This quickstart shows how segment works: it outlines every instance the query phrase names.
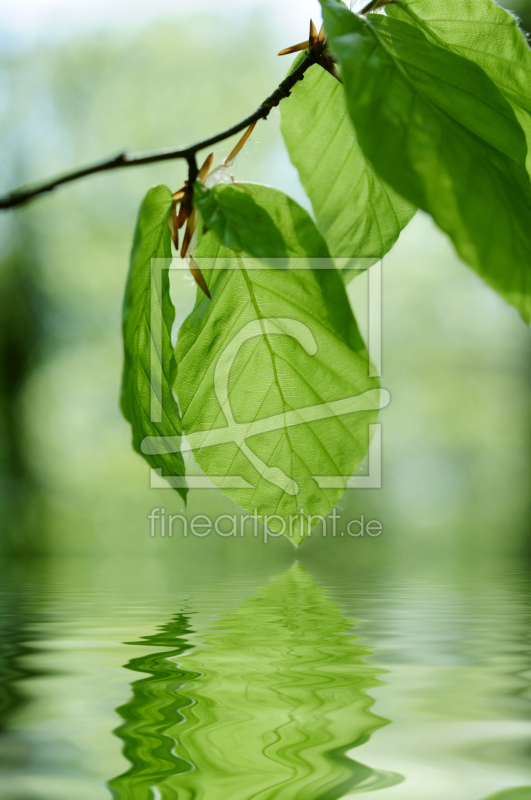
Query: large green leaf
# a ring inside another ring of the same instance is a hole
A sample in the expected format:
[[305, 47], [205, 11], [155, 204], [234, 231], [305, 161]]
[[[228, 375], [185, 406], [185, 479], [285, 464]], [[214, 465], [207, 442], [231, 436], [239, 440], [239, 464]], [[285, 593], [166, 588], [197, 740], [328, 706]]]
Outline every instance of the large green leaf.
[[345, 276], [353, 276], [346, 268], [368, 266], [366, 259], [376, 262], [389, 251], [403, 229], [414, 215], [416, 208], [387, 185], [376, 173], [359, 145], [347, 108], [344, 87], [329, 73], [318, 65], [314, 65], [305, 74], [304, 80], [295, 86], [289, 99], [280, 105], [282, 121], [281, 129], [291, 161], [297, 169], [302, 184], [311, 201], [317, 224], [326, 241], [333, 258], [353, 260], [344, 264]]
[[330, 43], [341, 65], [348, 105], [362, 148], [379, 173], [390, 185], [432, 216], [441, 229], [449, 235], [461, 257], [509, 302], [517, 308], [527, 322], [531, 320], [531, 184], [525, 166], [527, 147], [523, 132], [510, 105], [499, 90], [478, 65], [432, 42], [417, 28], [400, 20], [372, 14], [365, 20], [349, 11], [339, 0], [321, 0]]
[[401, 0], [386, 7], [386, 13], [391, 16], [414, 23], [433, 36], [438, 43], [443, 44], [479, 65], [495, 83], [511, 104], [525, 133], [528, 145], [527, 167], [531, 172], [531, 49], [514, 16], [491, 0]]
[[[161, 474], [179, 479], [171, 483], [185, 500], [184, 463], [180, 451], [175, 448], [175, 437], [180, 437], [182, 431], [179, 410], [172, 391], [176, 373], [176, 364], [171, 341], [171, 331], [175, 313], [169, 294], [169, 265], [171, 258], [171, 242], [167, 222], [172, 202], [171, 191], [165, 186], [157, 186], [148, 192], [141, 206], [136, 227], [124, 302], [123, 319], [124, 363], [121, 398], [122, 412], [132, 427], [134, 449], [145, 457], [151, 467], [161, 470]], [[155, 437], [156, 447], [151, 446], [150, 437]]]
[[[272, 269], [253, 259], [241, 257], [219, 243], [211, 231], [200, 239], [195, 256], [212, 293], [211, 301], [199, 292], [194, 310], [179, 331], [176, 353], [179, 369], [177, 390], [185, 436], [204, 472], [230, 496], [251, 514], [273, 517], [265, 522], [271, 530], [284, 532], [297, 545], [317, 520], [308, 521], [309, 515], [326, 515], [344, 492], [347, 481], [367, 452], [370, 422], [374, 422], [381, 398], [377, 380], [369, 377], [369, 360], [340, 277], [329, 256], [325, 243], [308, 214], [287, 196], [269, 187], [246, 185], [241, 191], [271, 215], [291, 257], [288, 268]], [[234, 194], [234, 187], [219, 187], [215, 195]], [[248, 237], [252, 257], [252, 228], [239, 235]], [[321, 258], [316, 265], [309, 260], [315, 255]]]
[[195, 187], [194, 199], [206, 226], [213, 231], [219, 242], [228, 248], [244, 252], [262, 260], [279, 259], [285, 264], [288, 257], [307, 257], [330, 259], [326, 244], [308, 214], [288, 196], [264, 186], [248, 184], [220, 184], [209, 190], [198, 182]]

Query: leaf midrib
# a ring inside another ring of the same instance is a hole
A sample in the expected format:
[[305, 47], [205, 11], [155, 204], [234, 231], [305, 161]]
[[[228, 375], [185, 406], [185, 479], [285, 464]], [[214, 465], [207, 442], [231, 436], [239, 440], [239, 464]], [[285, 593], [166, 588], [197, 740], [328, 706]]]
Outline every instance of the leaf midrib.
[[[281, 385], [278, 374], [276, 362], [276, 356], [272, 347], [269, 336], [265, 331], [264, 322], [264, 318], [260, 310], [256, 296], [251, 282], [240, 255], [237, 256], [240, 263], [240, 268], [246, 284], [250, 299], [260, 324], [265, 342], [270, 354], [273, 371], [274, 379], [278, 389], [283, 408], [284, 415], [290, 407], [285, 398]], [[285, 424], [283, 428], [289, 446], [291, 458], [291, 474], [293, 474], [293, 460], [295, 453], [288, 429]]]

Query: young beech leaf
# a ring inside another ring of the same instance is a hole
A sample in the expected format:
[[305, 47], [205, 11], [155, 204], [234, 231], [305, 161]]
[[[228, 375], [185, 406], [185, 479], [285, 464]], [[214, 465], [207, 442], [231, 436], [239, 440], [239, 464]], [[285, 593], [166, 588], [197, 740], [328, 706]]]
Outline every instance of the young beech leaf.
[[344, 87], [319, 65], [314, 65], [305, 74], [304, 80], [295, 86], [288, 101], [281, 103], [282, 133], [291, 160], [298, 171], [301, 182], [311, 202], [318, 227], [325, 238], [332, 258], [349, 260], [344, 264], [343, 275], [349, 279], [353, 274], [347, 267], [361, 267], [371, 265], [357, 259], [371, 259], [373, 263], [383, 257], [391, 248], [416, 211], [415, 207], [392, 189], [378, 176], [359, 145], [354, 127], [348, 113]]
[[[123, 316], [124, 364], [122, 383], [121, 402], [122, 413], [132, 426], [134, 449], [145, 457], [152, 468], [162, 470], [163, 475], [182, 479], [171, 483], [185, 500], [184, 464], [181, 452], [174, 452], [175, 437], [180, 437], [182, 431], [179, 410], [172, 392], [176, 374], [176, 364], [171, 341], [171, 331], [175, 313], [169, 294], [169, 271], [161, 260], [165, 258], [167, 267], [171, 258], [171, 241], [167, 223], [172, 203], [171, 191], [165, 186], [157, 186], [148, 192], [141, 206], [136, 227], [124, 301]], [[156, 437], [157, 447], [150, 447], [150, 437]], [[159, 259], [158, 263], [152, 265], [152, 259]]]
[[449, 235], [461, 257], [510, 303], [516, 307], [527, 322], [531, 321], [531, 185], [525, 166], [527, 151], [526, 140], [512, 108], [500, 91], [477, 64], [429, 40], [424, 33], [407, 22], [372, 14], [366, 20], [352, 13], [338, 0], [321, 0], [330, 44], [341, 66], [349, 110], [356, 127], [360, 144], [380, 175], [395, 189], [432, 216], [439, 227]]
[[[275, 209], [267, 208], [267, 196], [262, 204], [258, 203], [250, 190], [238, 184], [219, 184], [210, 190], [198, 182], [194, 188], [194, 201], [201, 214], [206, 227], [214, 233], [220, 243], [233, 250], [245, 252], [261, 259], [286, 259], [293, 248], [288, 241], [284, 240], [283, 233], [277, 226], [271, 212], [275, 215]], [[304, 231], [292, 226], [291, 234], [296, 233], [296, 248], [298, 238], [305, 235]], [[285, 199], [284, 205], [294, 202], [285, 195], [279, 195]], [[316, 257], [329, 254], [315, 252]], [[295, 202], [292, 208], [299, 208]], [[313, 230], [309, 228], [310, 236]]]
[[236, 254], [218, 241], [212, 230], [202, 236], [194, 254], [212, 293], [211, 301], [198, 291], [195, 309], [180, 328], [176, 352], [179, 374], [176, 386], [186, 439], [202, 469], [218, 486], [251, 514], [258, 514], [272, 531], [285, 534], [297, 545], [319, 520], [314, 515], [326, 515], [343, 494], [347, 481], [367, 452], [371, 424], [385, 399], [375, 378], [369, 378], [369, 360], [340, 277], [329, 256], [325, 243], [307, 212], [279, 191], [267, 187], [246, 184], [245, 191], [230, 186], [218, 187], [215, 194], [224, 208], [237, 194], [269, 213], [290, 257], [288, 268], [272, 269], [256, 258], [252, 224], [244, 214], [238, 235], [249, 244], [250, 253]]
[[386, 15], [417, 25], [440, 45], [445, 46], [478, 64], [498, 87], [512, 106], [526, 136], [528, 147], [527, 168], [531, 173], [531, 49], [514, 16], [491, 0], [461, 0], [451, 3], [446, 0], [402, 0], [398, 3], [387, 6]]

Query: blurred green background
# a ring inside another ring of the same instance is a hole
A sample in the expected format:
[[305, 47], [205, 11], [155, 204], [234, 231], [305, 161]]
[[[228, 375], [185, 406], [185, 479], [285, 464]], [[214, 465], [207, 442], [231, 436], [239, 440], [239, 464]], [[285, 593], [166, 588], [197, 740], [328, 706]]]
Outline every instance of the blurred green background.
[[[5, 553], [79, 555], [179, 553], [179, 540], [150, 539], [147, 515], [157, 506], [179, 514], [183, 504], [175, 492], [150, 489], [148, 467], [131, 449], [130, 432], [118, 409], [121, 368], [121, 303], [136, 212], [147, 187], [162, 181], [177, 190], [186, 175], [180, 162], [90, 177], [30, 206], [0, 216], [0, 460], [1, 548]], [[342, 503], [342, 516], [380, 519], [385, 530], [379, 539], [325, 540], [316, 534], [304, 545], [305, 557], [317, 561], [342, 548], [368, 561], [381, 562], [401, 557], [417, 563], [436, 557], [464, 563], [528, 554], [531, 528], [531, 338], [520, 318], [456, 259], [450, 244], [420, 213], [383, 264], [384, 384], [393, 400], [382, 414], [384, 489], [350, 492]], [[310, 15], [319, 20], [314, 1], [258, 3], [154, 2], [148, 9], [135, 2], [81, 3], [74, 9], [59, 1], [25, 2], [0, 15], [0, 193], [117, 152], [185, 144], [221, 129], [251, 112], [282, 78], [289, 64], [274, 53], [305, 36]], [[277, 110], [257, 130], [235, 166], [237, 178], [275, 185], [308, 206], [283, 147]], [[237, 513], [236, 507], [218, 491], [192, 491], [187, 513]], [[236, 558], [256, 545], [249, 540], [221, 540], [209, 549], [210, 559]], [[531, 26], [531, 1], [511, 4]], [[228, 153], [233, 141], [216, 148], [218, 161]], [[270, 546], [287, 553], [289, 543], [275, 540]]]

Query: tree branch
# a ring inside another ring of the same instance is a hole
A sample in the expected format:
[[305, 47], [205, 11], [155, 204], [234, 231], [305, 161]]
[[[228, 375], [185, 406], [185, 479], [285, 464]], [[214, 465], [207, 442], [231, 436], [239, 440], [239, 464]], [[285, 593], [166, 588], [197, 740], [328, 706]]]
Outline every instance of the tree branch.
[[186, 160], [190, 166], [195, 163], [195, 156], [197, 152], [221, 142], [242, 131], [258, 120], [267, 118], [272, 108], [278, 106], [281, 100], [288, 97], [292, 89], [298, 81], [302, 80], [306, 71], [316, 62], [318, 57], [310, 51], [299, 66], [283, 80], [277, 88], [258, 108], [255, 112], [241, 121], [217, 134], [186, 147], [139, 153], [123, 153], [104, 161], [70, 172], [58, 177], [30, 187], [18, 189], [0, 199], [0, 211], [20, 206], [40, 196], [51, 192], [59, 186], [79, 180], [89, 175], [121, 168], [137, 166], [178, 159]]

